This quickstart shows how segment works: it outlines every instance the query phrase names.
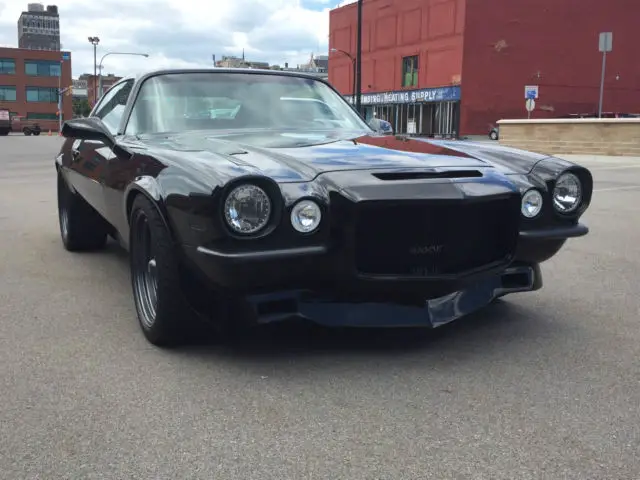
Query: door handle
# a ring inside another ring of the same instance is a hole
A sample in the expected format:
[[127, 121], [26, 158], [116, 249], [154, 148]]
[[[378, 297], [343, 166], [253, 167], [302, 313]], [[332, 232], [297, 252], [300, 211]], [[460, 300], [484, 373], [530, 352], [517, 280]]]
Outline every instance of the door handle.
[[81, 158], [81, 154], [80, 151], [76, 149], [72, 149], [71, 154], [72, 152], [72, 161], [75, 162], [79, 162]]

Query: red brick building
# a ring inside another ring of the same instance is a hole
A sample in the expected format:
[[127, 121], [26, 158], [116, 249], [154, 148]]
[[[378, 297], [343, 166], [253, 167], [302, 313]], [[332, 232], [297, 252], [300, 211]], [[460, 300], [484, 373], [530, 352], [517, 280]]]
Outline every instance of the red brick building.
[[[72, 85], [71, 56], [70, 52], [36, 50], [12, 48], [0, 48], [0, 108], [6, 108], [15, 116], [23, 117], [29, 120], [36, 120], [44, 130], [58, 131], [58, 87], [65, 88]], [[72, 93], [70, 88], [69, 95], [63, 95], [63, 121], [72, 118]]]
[[[78, 78], [87, 81], [87, 96], [89, 104], [92, 108], [95, 104], [94, 98], [95, 99], [99, 100], [103, 94], [122, 78], [113, 74], [103, 75], [100, 81], [100, 76], [96, 76], [89, 74], [85, 74]], [[102, 92], [99, 91], [100, 83], [102, 84]], [[97, 89], [98, 91], [97, 97], [96, 94]]]
[[[499, 118], [526, 118], [525, 101], [525, 85], [538, 86], [538, 96], [532, 118], [560, 117], [578, 113], [596, 113], [598, 107], [602, 55], [598, 50], [599, 32], [613, 32], [613, 50], [607, 56], [603, 112], [640, 113], [640, 66], [637, 43], [637, 20], [640, 16], [640, 0], [441, 0], [364, 0], [363, 15], [362, 99], [367, 117], [375, 112], [391, 121], [397, 132], [429, 135], [438, 134], [486, 134]], [[345, 52], [355, 56], [357, 8], [352, 4], [330, 11], [329, 79], [345, 96], [353, 94], [353, 65]]]

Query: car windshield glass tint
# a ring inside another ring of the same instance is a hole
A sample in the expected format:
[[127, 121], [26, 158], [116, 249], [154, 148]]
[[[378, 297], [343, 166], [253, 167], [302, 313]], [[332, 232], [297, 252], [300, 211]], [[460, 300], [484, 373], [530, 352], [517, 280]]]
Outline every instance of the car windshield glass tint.
[[279, 129], [304, 131], [330, 130], [335, 134], [341, 131], [370, 130], [343, 98], [324, 83], [313, 79], [293, 76], [268, 74], [211, 72], [207, 73], [178, 73], [164, 74], [152, 77], [143, 83], [131, 114], [126, 133], [136, 135], [173, 132], [177, 133], [198, 130]]

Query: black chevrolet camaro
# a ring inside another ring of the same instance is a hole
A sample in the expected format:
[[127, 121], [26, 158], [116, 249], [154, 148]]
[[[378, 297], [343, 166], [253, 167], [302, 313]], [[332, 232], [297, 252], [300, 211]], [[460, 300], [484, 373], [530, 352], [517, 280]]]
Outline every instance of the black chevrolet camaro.
[[592, 199], [592, 176], [586, 168], [552, 156], [481, 143], [386, 136], [375, 133], [330, 84], [305, 74], [233, 69], [158, 70], [117, 82], [101, 99], [88, 118], [66, 121], [62, 131], [65, 141], [56, 160], [59, 217], [62, 240], [67, 251], [102, 249], [110, 235], [129, 252], [133, 296], [140, 325], [147, 339], [155, 345], [176, 344], [194, 319], [207, 318], [224, 328], [302, 317], [324, 325], [374, 327], [439, 326], [482, 308], [504, 294], [538, 290], [542, 285], [540, 264], [558, 253], [568, 238], [583, 236], [589, 231], [579, 221]]

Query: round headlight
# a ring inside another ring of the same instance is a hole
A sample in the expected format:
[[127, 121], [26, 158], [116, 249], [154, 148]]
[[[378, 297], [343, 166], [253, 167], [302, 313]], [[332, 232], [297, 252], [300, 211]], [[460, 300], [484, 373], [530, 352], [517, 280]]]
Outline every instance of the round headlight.
[[521, 214], [527, 218], [532, 218], [538, 215], [542, 208], [543, 198], [541, 194], [538, 190], [533, 189], [529, 190], [523, 195], [521, 205]]
[[321, 209], [316, 203], [310, 200], [302, 200], [293, 207], [291, 214], [291, 223], [295, 230], [301, 233], [309, 233], [315, 230], [319, 226], [321, 219]]
[[558, 178], [553, 192], [553, 203], [556, 210], [561, 213], [571, 213], [579, 206], [582, 198], [582, 190], [581, 183], [577, 176], [571, 173], [565, 173]]
[[227, 223], [231, 229], [240, 234], [252, 234], [257, 232], [266, 226], [270, 218], [271, 212], [271, 202], [264, 190], [257, 186], [248, 184], [235, 187], [228, 195], [224, 204], [224, 216]]

